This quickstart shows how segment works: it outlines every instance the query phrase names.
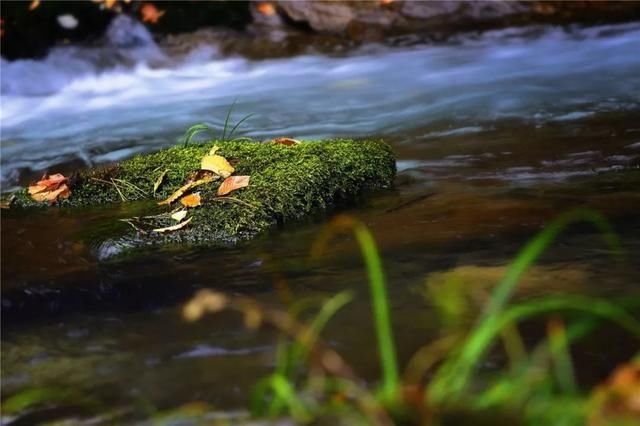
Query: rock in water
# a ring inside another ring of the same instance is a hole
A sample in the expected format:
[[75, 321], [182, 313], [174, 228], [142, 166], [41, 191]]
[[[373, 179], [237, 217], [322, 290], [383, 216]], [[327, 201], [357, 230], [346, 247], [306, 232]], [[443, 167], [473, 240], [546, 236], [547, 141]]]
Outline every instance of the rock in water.
[[[332, 140], [319, 142], [304, 142], [289, 146], [271, 143], [245, 142], [212, 142], [200, 145], [178, 146], [155, 153], [137, 156], [113, 166], [105, 166], [81, 172], [71, 190], [71, 197], [57, 200], [57, 206], [68, 207], [139, 201], [165, 200], [190, 180], [203, 179], [195, 175], [201, 167], [201, 160], [215, 144], [219, 147], [215, 154], [222, 156], [234, 165], [236, 176], [251, 176], [249, 185], [219, 198], [216, 193], [223, 179], [206, 182], [186, 192], [200, 192], [201, 206], [188, 210], [191, 221], [188, 225], [170, 232], [156, 232], [152, 230], [177, 224], [169, 214], [179, 202], [164, 206], [152, 201], [138, 217], [153, 216], [151, 226], [121, 222], [121, 235], [104, 236], [111, 245], [126, 248], [117, 254], [139, 247], [170, 243], [197, 245], [226, 245], [237, 241], [250, 239], [276, 225], [288, 222], [325, 209], [340, 202], [351, 202], [367, 190], [391, 187], [395, 174], [395, 159], [389, 145], [381, 141]], [[33, 201], [26, 189], [17, 192], [12, 209], [23, 207], [46, 206], [50, 204]], [[116, 244], [119, 239], [128, 243], [124, 245]]]

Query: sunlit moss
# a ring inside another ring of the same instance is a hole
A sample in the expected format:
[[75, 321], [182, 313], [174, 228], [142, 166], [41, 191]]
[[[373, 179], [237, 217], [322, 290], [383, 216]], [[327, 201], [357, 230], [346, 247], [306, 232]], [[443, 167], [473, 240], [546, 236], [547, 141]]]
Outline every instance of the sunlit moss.
[[[179, 231], [161, 235], [152, 232], [140, 238], [148, 242], [185, 242], [194, 243], [231, 242], [252, 237], [277, 224], [297, 219], [345, 200], [351, 200], [365, 190], [391, 186], [395, 173], [395, 159], [388, 144], [380, 141], [331, 140], [320, 142], [306, 142], [293, 146], [253, 142], [211, 142], [203, 145], [179, 146], [151, 154], [137, 156], [114, 166], [102, 167], [81, 173], [69, 199], [60, 201], [59, 206], [79, 206], [147, 199], [165, 199], [184, 183], [191, 173], [199, 169], [201, 159], [214, 144], [220, 147], [219, 153], [235, 164], [235, 175], [251, 175], [250, 186], [230, 194], [241, 202], [221, 202], [213, 200], [220, 181], [198, 187], [203, 199], [203, 206], [192, 210], [193, 219], [189, 226]], [[19, 206], [44, 205], [30, 199], [24, 189], [18, 193], [15, 204]], [[167, 169], [163, 183], [153, 195], [154, 182]], [[165, 206], [152, 209], [151, 214], [170, 210]]]

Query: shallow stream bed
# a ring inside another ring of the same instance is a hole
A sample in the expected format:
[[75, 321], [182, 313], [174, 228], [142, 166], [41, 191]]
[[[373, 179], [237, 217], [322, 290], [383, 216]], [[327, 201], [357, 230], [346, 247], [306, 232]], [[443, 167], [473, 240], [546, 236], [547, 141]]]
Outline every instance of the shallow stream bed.
[[[467, 285], [484, 295], [521, 246], [552, 218], [575, 207], [588, 207], [606, 214], [621, 239], [625, 257], [618, 263], [593, 226], [573, 225], [546, 253], [517, 293], [517, 299], [562, 292], [611, 297], [640, 296], [640, 55], [640, 26], [628, 25], [613, 27], [507, 30], [443, 44], [392, 49], [375, 46], [340, 57], [311, 56], [257, 62], [193, 54], [192, 61], [167, 68], [150, 68], [144, 64], [95, 70], [89, 66], [65, 69], [54, 55], [71, 56], [80, 64], [91, 61], [86, 50], [61, 50], [43, 62], [2, 64], [2, 189], [24, 184], [44, 170], [61, 171], [112, 161], [173, 144], [190, 124], [207, 120], [220, 128], [228, 106], [238, 98], [234, 118], [253, 112], [239, 133], [260, 139], [281, 136], [308, 138], [342, 136], [383, 138], [391, 143], [398, 158], [398, 175], [394, 189], [371, 194], [359, 205], [284, 226], [256, 241], [218, 250], [179, 247], [150, 251], [133, 260], [106, 261], [102, 244], [116, 218], [129, 216], [140, 206], [132, 205], [70, 210], [2, 211], [2, 397], [30, 387], [53, 387], [80, 392], [111, 407], [161, 410], [200, 400], [228, 413], [245, 407], [252, 384], [273, 367], [276, 336], [271, 330], [248, 331], [239, 316], [222, 314], [187, 324], [180, 315], [182, 303], [201, 287], [248, 296], [275, 308], [307, 297], [326, 297], [351, 288], [358, 298], [331, 320], [324, 337], [367, 380], [376, 380], [378, 371], [366, 275], [353, 237], [338, 237], [320, 262], [307, 261], [311, 244], [334, 214], [347, 213], [363, 219], [377, 240], [387, 273], [394, 329], [402, 362], [439, 333], [436, 311], [422, 295], [431, 273], [466, 270]], [[583, 384], [595, 384], [637, 350], [637, 341], [607, 330], [574, 352]], [[480, 367], [489, 374], [505, 361], [497, 354]], [[35, 93], [24, 88], [32, 76], [42, 76], [43, 89]], [[527, 338], [539, 339], [540, 329]]]

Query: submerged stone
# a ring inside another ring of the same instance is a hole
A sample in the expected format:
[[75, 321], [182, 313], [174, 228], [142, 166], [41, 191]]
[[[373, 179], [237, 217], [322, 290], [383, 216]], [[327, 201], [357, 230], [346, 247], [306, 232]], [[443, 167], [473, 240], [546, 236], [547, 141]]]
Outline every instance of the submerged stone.
[[[323, 210], [337, 203], [353, 201], [366, 190], [390, 187], [395, 175], [395, 159], [389, 145], [381, 141], [330, 140], [319, 142], [304, 142], [291, 146], [268, 143], [231, 141], [225, 142], [213, 141], [207, 144], [173, 147], [156, 153], [139, 155], [118, 164], [88, 170], [71, 179], [71, 197], [55, 202], [61, 208], [147, 200], [140, 214], [134, 218], [118, 217], [113, 219], [129, 219], [134, 223], [120, 222], [119, 235], [105, 238], [106, 247], [118, 247], [117, 254], [135, 247], [171, 243], [198, 245], [226, 245], [237, 241], [250, 239], [279, 224], [295, 220]], [[175, 202], [169, 206], [156, 204], [171, 195], [199, 170], [202, 159], [215, 144], [220, 147], [216, 154], [224, 156], [235, 166], [234, 175], [250, 175], [250, 185], [233, 192], [227, 197], [217, 197], [216, 193], [223, 179], [201, 185], [190, 191], [200, 193], [203, 205], [188, 210], [188, 218], [192, 219], [184, 228], [164, 233], [155, 232], [151, 229], [176, 224], [169, 214], [180, 202]], [[25, 189], [17, 192], [13, 208], [43, 206], [49, 204], [33, 201]], [[154, 186], [162, 175], [161, 183], [154, 193]]]

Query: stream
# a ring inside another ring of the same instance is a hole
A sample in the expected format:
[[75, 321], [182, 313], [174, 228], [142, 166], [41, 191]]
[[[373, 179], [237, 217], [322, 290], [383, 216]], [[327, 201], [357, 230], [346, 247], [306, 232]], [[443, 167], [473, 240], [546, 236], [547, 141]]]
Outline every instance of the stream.
[[[233, 102], [232, 124], [252, 113], [234, 134], [263, 140], [279, 136], [309, 139], [333, 137], [384, 138], [397, 154], [398, 175], [394, 189], [369, 195], [361, 204], [339, 211], [362, 218], [372, 232], [382, 252], [400, 361], [405, 363], [416, 350], [436, 338], [440, 333], [437, 310], [424, 296], [428, 284], [446, 272], [459, 273], [476, 296], [479, 311], [493, 284], [526, 241], [558, 214], [581, 206], [605, 213], [621, 240], [624, 258], [617, 262], [593, 225], [572, 225], [543, 255], [516, 293], [516, 300], [564, 292], [606, 297], [640, 297], [640, 54], [640, 24], [586, 27], [530, 27], [459, 36], [446, 42], [395, 47], [372, 44], [350, 52], [256, 61], [238, 57], [220, 57], [213, 48], [200, 48], [178, 61], [167, 57], [154, 45], [140, 47], [137, 52], [62, 46], [41, 61], [2, 61], [1, 168], [2, 192], [27, 184], [45, 171], [68, 173], [74, 169], [112, 162], [179, 143], [188, 126], [204, 121], [219, 131]], [[226, 312], [191, 324], [181, 318], [181, 305], [200, 287], [252, 297], [267, 306], [283, 308], [291, 301], [329, 297], [343, 290], [353, 290], [356, 299], [331, 320], [323, 336], [368, 382], [379, 377], [366, 273], [354, 237], [338, 237], [319, 261], [308, 263], [310, 246], [336, 211], [284, 226], [252, 242], [224, 249], [166, 248], [145, 253], [135, 260], [109, 261], [101, 246], [115, 217], [128, 217], [135, 204], [70, 210], [2, 211], [2, 397], [33, 387], [60, 388], [87, 395], [109, 409], [122, 408], [142, 415], [200, 401], [229, 414], [245, 409], [252, 384], [273, 369], [277, 336], [271, 329], [247, 330], [239, 316]], [[606, 326], [574, 352], [580, 383], [593, 386], [637, 350], [637, 340]], [[490, 375], [504, 365], [504, 355], [492, 352], [480, 369]], [[529, 342], [544, 336], [543, 325], [524, 337]], [[63, 404], [55, 416], [73, 416], [75, 412]]]

